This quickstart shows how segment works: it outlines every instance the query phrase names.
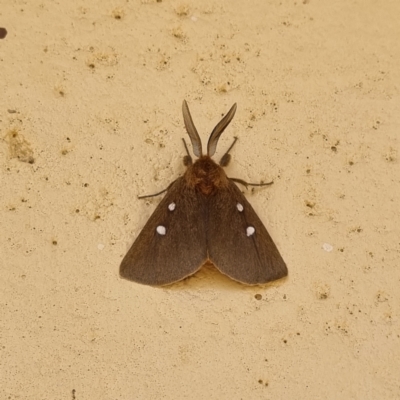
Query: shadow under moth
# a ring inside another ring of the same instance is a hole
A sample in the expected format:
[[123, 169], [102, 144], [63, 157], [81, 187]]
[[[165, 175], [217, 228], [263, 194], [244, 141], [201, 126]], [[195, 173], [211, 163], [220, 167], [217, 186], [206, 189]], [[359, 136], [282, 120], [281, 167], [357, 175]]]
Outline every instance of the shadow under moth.
[[236, 110], [236, 103], [216, 126], [210, 135], [207, 146], [207, 154], [203, 156], [201, 139], [195, 127], [186, 100], [183, 104], [184, 123], [193, 147], [193, 152], [198, 158], [194, 163], [183, 138], [187, 154], [184, 158], [184, 163], [187, 168], [185, 174], [174, 181], [162, 192], [140, 198], [151, 197], [167, 192], [149, 219], [120, 264], [120, 277], [143, 284], [158, 286], [167, 285], [181, 280], [197, 272], [206, 261], [211, 261], [220, 272], [239, 282], [250, 285], [266, 283], [286, 276], [288, 272], [286, 265], [271, 237], [254, 210], [234, 182], [244, 185], [261, 186], [273, 183], [250, 184], [239, 179], [228, 178], [222, 167], [227, 166], [231, 157], [229, 153], [238, 138], [236, 138], [218, 164], [211, 159], [215, 152], [219, 138], [234, 117]]

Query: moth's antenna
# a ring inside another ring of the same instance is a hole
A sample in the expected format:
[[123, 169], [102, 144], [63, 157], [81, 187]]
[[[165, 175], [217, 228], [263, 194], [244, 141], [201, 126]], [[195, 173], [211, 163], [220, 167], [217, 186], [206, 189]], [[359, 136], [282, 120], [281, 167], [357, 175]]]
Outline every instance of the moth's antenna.
[[209, 138], [207, 146], [207, 155], [211, 157], [213, 156], [216, 150], [217, 145], [219, 138], [223, 132], [229, 124], [233, 118], [235, 114], [237, 107], [236, 103], [235, 103], [224, 117], [216, 126], [212, 132]]
[[184, 99], [182, 107], [184, 122], [186, 129], [192, 143], [193, 148], [193, 152], [197, 157], [201, 157], [202, 155], [202, 145], [200, 137], [194, 124], [187, 103]]

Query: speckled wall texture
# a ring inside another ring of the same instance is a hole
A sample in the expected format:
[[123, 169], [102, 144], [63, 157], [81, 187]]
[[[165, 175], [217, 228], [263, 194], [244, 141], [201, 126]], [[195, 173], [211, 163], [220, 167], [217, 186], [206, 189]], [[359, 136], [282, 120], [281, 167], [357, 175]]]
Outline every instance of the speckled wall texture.
[[[244, 399], [400, 399], [400, 227], [400, 170], [399, 166], [400, 100], [400, 2], [303, 0], [287, 1], [94, 1], [76, 2], [0, 0], [0, 24], [8, 33], [0, 42], [0, 255], [0, 398], [14, 400]], [[274, 180], [273, 186], [242, 190], [268, 229], [288, 266], [289, 277], [263, 286], [246, 286], [230, 280], [208, 264], [191, 278], [167, 287], [155, 288], [126, 281], [118, 276], [119, 263], [159, 202], [161, 197], [139, 200], [136, 196], [160, 191], [184, 171], [182, 137], [186, 136], [180, 108], [186, 98], [204, 144], [212, 128], [235, 102], [238, 106], [235, 118], [218, 143], [217, 160], [238, 136], [226, 174], [252, 182]]]

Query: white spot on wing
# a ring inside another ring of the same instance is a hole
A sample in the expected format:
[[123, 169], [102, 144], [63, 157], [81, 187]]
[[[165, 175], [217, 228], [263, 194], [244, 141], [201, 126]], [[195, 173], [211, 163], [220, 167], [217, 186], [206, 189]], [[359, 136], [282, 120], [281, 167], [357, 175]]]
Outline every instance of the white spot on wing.
[[164, 226], [160, 225], [158, 226], [157, 226], [156, 230], [158, 234], [163, 235], [167, 234], [166, 233], [166, 228]]
[[242, 204], [241, 203], [237, 203], [237, 205], [236, 206], [239, 212], [242, 212], [244, 208]]
[[171, 211], [174, 211], [176, 206], [177, 205], [173, 202], [168, 205], [168, 209]]
[[246, 228], [246, 233], [248, 237], [254, 234], [255, 232], [255, 228], [252, 226], [250, 226]]

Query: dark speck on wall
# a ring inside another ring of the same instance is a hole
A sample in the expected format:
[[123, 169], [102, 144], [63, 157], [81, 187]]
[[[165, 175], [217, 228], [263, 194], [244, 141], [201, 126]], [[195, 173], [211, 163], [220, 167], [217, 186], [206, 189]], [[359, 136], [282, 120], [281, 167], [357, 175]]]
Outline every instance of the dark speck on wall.
[[4, 39], [7, 35], [7, 30], [4, 28], [0, 27], [0, 39]]

